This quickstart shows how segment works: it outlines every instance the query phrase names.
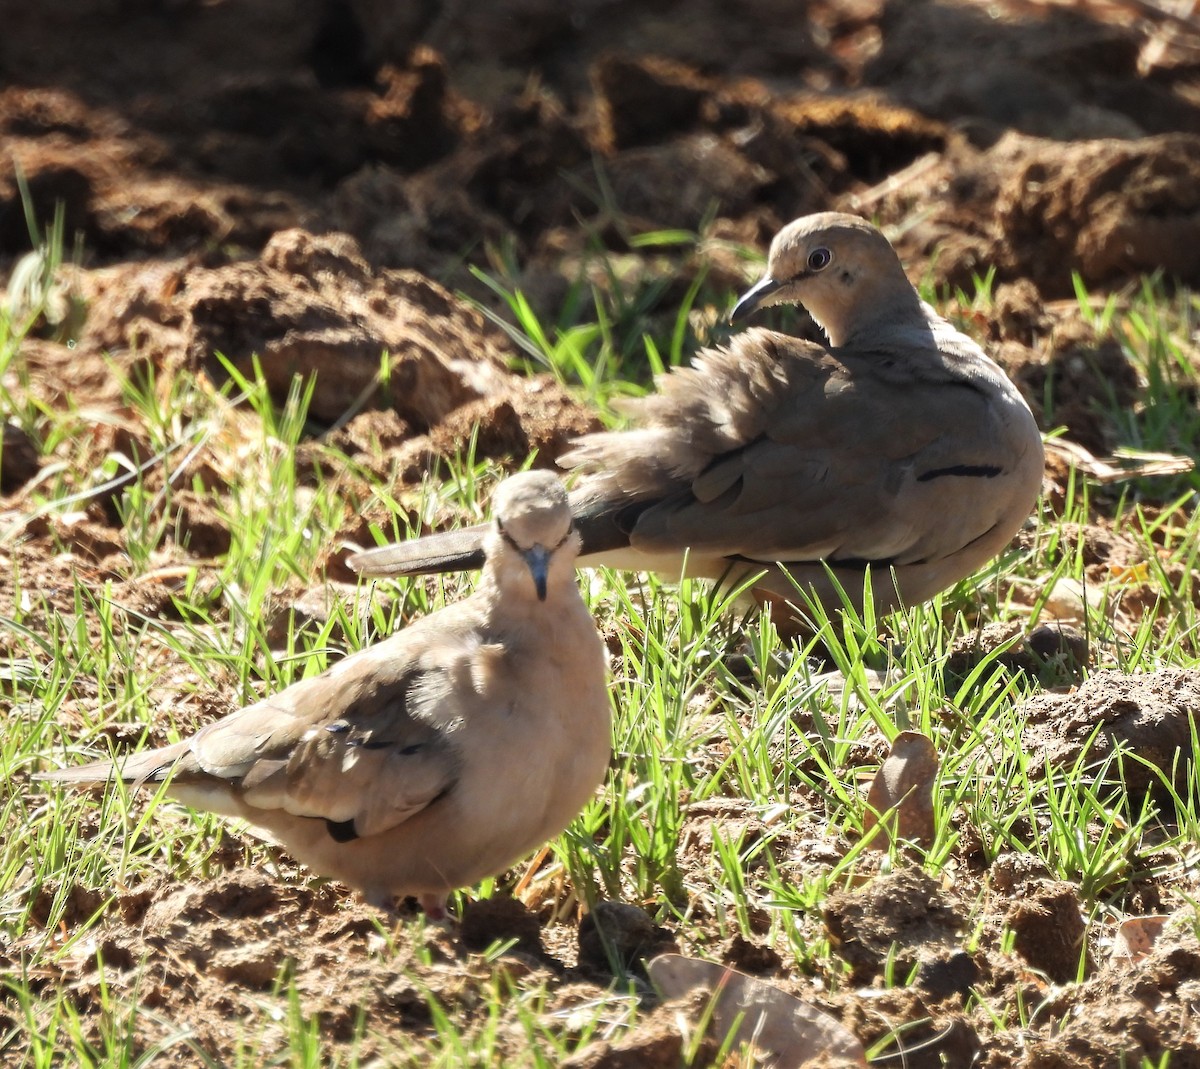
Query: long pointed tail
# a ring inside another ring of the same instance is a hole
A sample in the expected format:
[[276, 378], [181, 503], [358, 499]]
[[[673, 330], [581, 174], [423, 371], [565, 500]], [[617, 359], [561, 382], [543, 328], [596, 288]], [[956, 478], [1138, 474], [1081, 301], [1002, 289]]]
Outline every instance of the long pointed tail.
[[483, 539], [487, 528], [483, 524], [471, 527], [431, 534], [420, 538], [364, 550], [349, 557], [347, 563], [355, 571], [366, 576], [410, 576], [481, 569], [484, 562]]
[[189, 752], [189, 744], [185, 742], [132, 755], [115, 761], [103, 760], [74, 767], [37, 773], [34, 779], [81, 788], [100, 787], [119, 780], [138, 785], [144, 782], [161, 780], [177, 761]]
[[[482, 567], [485, 557], [483, 547], [486, 524], [431, 534], [407, 541], [380, 546], [358, 552], [347, 559], [348, 565], [359, 574], [372, 577], [399, 577], [476, 570]], [[630, 544], [630, 533], [639, 513], [654, 504], [653, 500], [612, 502], [583, 493], [571, 494], [571, 504], [574, 521], [583, 541], [581, 556], [597, 558], [586, 563], [604, 563], [604, 553], [625, 548]]]

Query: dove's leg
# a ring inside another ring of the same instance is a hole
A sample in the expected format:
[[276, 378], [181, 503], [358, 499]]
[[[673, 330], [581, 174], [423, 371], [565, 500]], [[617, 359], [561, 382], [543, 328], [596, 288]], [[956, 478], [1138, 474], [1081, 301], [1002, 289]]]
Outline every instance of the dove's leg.
[[418, 899], [428, 920], [433, 921], [440, 921], [447, 918], [447, 896], [438, 894], [421, 894]]
[[[367, 904], [397, 918], [401, 917], [404, 911], [403, 902], [398, 906], [393, 892], [379, 889], [372, 889], [363, 891], [363, 898]], [[447, 894], [427, 893], [416, 897], [427, 919], [435, 922], [447, 919]]]

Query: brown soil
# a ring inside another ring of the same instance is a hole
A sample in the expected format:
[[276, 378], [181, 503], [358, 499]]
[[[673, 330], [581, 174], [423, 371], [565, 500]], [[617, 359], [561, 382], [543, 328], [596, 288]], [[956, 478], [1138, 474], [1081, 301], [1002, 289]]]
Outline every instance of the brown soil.
[[[1200, 34], [1134, 5], [904, 0], [581, 2], [382, 4], [364, 0], [179, 3], [116, 8], [74, 0], [43, 6], [0, 0], [0, 277], [29, 249], [17, 173], [27, 182], [39, 220], [60, 203], [85, 252], [53, 319], [24, 349], [32, 389], [46, 405], [74, 402], [97, 415], [88, 440], [44, 459], [16, 427], [5, 425], [0, 482], [6, 519], [23, 522], [22, 538], [0, 549], [4, 565], [66, 613], [73, 570], [144, 613], [170, 612], [170, 578], [129, 580], [114, 497], [95, 495], [70, 516], [40, 517], [26, 509], [40, 470], [62, 458], [152, 455], [112, 370], [164, 380], [182, 366], [222, 381], [218, 351], [244, 371], [255, 354], [281, 403], [297, 372], [317, 377], [311, 412], [323, 429], [297, 461], [338, 481], [347, 503], [342, 539], [364, 542], [369, 521], [384, 523], [355, 467], [404, 486], [478, 435], [477, 454], [515, 464], [535, 449], [544, 465], [597, 419], [548, 377], [513, 376], [514, 343], [454, 289], [495, 305], [468, 269], [508, 254], [536, 311], [551, 322], [572, 284], [596, 276], [588, 251], [602, 246], [635, 275], [664, 284], [657, 315], [670, 316], [697, 272], [732, 290], [747, 280], [727, 241], [763, 244], [785, 220], [832, 207], [874, 215], [891, 228], [914, 277], [972, 292], [972, 277], [995, 268], [995, 304], [974, 326], [1025, 391], [1040, 419], [1099, 453], [1120, 443], [1092, 398], [1136, 407], [1142, 385], [1116, 345], [1094, 335], [1071, 305], [1072, 271], [1103, 295], [1145, 270], [1200, 288]], [[233, 1058], [226, 1019], [260, 1017], [284, 971], [330, 1043], [350, 1042], [362, 1013], [402, 1035], [429, 1026], [429, 991], [470, 1030], [481, 993], [501, 973], [548, 982], [552, 1012], [590, 1001], [610, 979], [614, 952], [630, 966], [678, 938], [630, 905], [611, 903], [587, 920], [549, 918], [503, 898], [471, 908], [458, 932], [410, 925], [385, 942], [370, 911], [332, 885], [311, 883], [282, 856], [270, 876], [244, 868], [236, 841], [221, 841], [209, 880], [118, 889], [95, 932], [96, 946], [62, 958], [40, 982], [62, 985], [88, 1029], [101, 1028], [100, 985], [126, 984], [141, 969], [144, 1043], [186, 1024], [215, 1062]], [[941, 884], [906, 868], [830, 898], [822, 923], [852, 982], [821, 1001], [867, 1044], [909, 1021], [907, 1066], [979, 1064], [994, 1069], [1134, 1065], [1172, 1050], [1171, 1069], [1200, 1065], [1200, 950], [1194, 925], [1173, 925], [1141, 960], [1103, 956], [1073, 886], [1052, 881], [1027, 857], [1005, 856], [982, 868], [964, 843], [963, 864]], [[1029, 703], [1029, 750], [1066, 765], [1124, 748], [1161, 769], [1191, 744], [1200, 692], [1195, 672], [1135, 679], [1097, 673], [1076, 692], [1048, 694]], [[229, 550], [222, 500], [237, 459], [215, 442], [193, 459], [161, 564], [196, 564]], [[631, 1033], [590, 1043], [569, 1064], [602, 1068], [678, 1065], [686, 1006], [651, 1011]], [[1088, 656], [1086, 638], [1065, 624], [1016, 645], [1004, 656], [1048, 685], [1069, 685]], [[813, 988], [764, 937], [751, 909], [752, 927], [722, 944], [725, 961], [811, 998]], [[198, 723], [227, 709], [178, 665], [163, 675], [162, 700], [178, 723]], [[762, 833], [734, 800], [710, 800], [685, 829], [680, 856], [706, 856], [714, 825]], [[796, 872], [827, 871], [843, 850], [815, 825], [811, 838], [775, 844]], [[1121, 538], [1103, 523], [1068, 533], [1096, 574], [1124, 563]], [[699, 253], [637, 250], [627, 238], [642, 229], [697, 228], [715, 204]], [[999, 1032], [983, 1009], [963, 1010], [971, 987], [994, 1006], [1043, 1006], [1029, 1027]], [[329, 605], [325, 587], [280, 593], [281, 611], [320, 617]], [[107, 896], [76, 888], [65, 926], [87, 921]], [[1147, 879], [1138, 892], [1146, 912], [1187, 909]], [[883, 971], [912, 970], [912, 985], [879, 994]], [[476, 953], [499, 937], [517, 942], [496, 964]], [[1146, 764], [1124, 760], [1139, 789], [1156, 789]], [[0, 946], [0, 969], [17, 969], [28, 948]], [[8, 1034], [20, 1010], [0, 1001], [0, 1033]], [[0, 613], [8, 615], [15, 584], [0, 577]], [[333, 548], [328, 579], [350, 578]], [[980, 652], [955, 650], [964, 672]], [[982, 632], [984, 648], [1014, 637]], [[323, 443], [353, 462], [337, 467]]]

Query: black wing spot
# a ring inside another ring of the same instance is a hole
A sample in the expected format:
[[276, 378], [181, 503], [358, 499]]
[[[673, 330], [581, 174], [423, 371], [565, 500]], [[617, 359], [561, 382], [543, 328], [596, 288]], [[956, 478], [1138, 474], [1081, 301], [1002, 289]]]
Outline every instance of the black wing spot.
[[985, 465], [955, 465], [949, 467], [929, 470], [917, 476], [917, 482], [927, 482], [945, 476], [993, 478], [1001, 473], [1003, 469], [999, 466]]
[[353, 841], [359, 838], [353, 819], [337, 822], [327, 819], [325, 823], [331, 838], [338, 843], [345, 843]]

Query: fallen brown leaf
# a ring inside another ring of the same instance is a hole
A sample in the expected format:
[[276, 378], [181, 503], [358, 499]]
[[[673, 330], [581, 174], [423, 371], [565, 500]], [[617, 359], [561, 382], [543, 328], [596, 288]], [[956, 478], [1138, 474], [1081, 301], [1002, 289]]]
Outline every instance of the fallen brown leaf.
[[1111, 950], [1111, 957], [1126, 957], [1133, 961], [1137, 961], [1149, 954], [1170, 918], [1165, 915], [1149, 915], [1140, 917], [1131, 917], [1122, 922], [1119, 928]]
[[770, 1069], [798, 1069], [819, 1056], [823, 1067], [867, 1067], [865, 1052], [858, 1040], [834, 1018], [791, 996], [774, 985], [713, 962], [671, 954], [656, 956], [646, 967], [650, 977], [664, 999], [676, 999], [700, 987], [712, 993], [711, 1023], [720, 1039], [731, 1038], [735, 1044], [750, 1044], [761, 1056], [759, 1064]]
[[900, 839], [912, 840], [924, 847], [931, 845], [935, 835], [933, 789], [938, 767], [936, 751], [930, 739], [918, 732], [905, 731], [896, 736], [890, 753], [874, 779], [867, 798], [868, 809], [864, 822], [864, 834], [870, 834], [882, 820], [883, 826], [870, 842], [871, 848], [885, 850], [890, 845], [892, 832]]

